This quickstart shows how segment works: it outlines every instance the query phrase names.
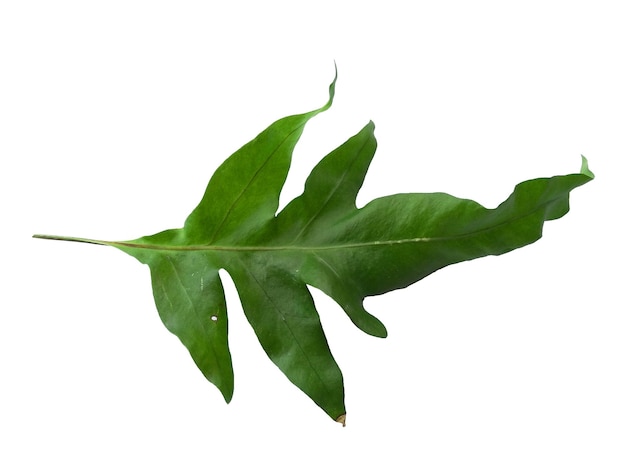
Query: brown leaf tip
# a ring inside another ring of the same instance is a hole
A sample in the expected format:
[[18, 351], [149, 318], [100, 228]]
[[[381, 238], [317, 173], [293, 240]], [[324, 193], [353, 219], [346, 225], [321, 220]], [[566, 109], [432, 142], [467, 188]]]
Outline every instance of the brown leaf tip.
[[346, 414], [343, 414], [336, 418], [336, 422], [341, 423], [344, 428], [346, 425]]

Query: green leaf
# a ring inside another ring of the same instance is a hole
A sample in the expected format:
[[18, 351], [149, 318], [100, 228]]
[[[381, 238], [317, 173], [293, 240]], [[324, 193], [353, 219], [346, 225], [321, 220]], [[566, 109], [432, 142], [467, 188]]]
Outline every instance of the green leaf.
[[410, 285], [444, 266], [488, 255], [499, 255], [539, 240], [544, 222], [562, 217], [569, 211], [569, 192], [594, 178], [584, 157], [580, 173], [531, 180], [518, 184], [507, 200], [490, 210], [473, 201], [441, 193], [398, 194], [380, 198], [357, 210], [355, 201], [376, 148], [373, 122], [321, 160], [308, 177], [304, 192], [276, 215], [280, 193], [288, 172], [293, 150], [308, 120], [332, 106], [336, 77], [330, 86], [328, 103], [316, 110], [278, 120], [232, 155], [215, 172], [199, 205], [191, 212], [182, 229], [172, 229], [131, 241], [113, 242], [80, 238], [38, 235], [34, 237], [93, 243], [117, 247], [150, 267], [154, 296], [158, 312], [165, 326], [181, 340], [206, 378], [218, 387], [227, 402], [233, 397], [234, 381], [228, 342], [228, 321], [224, 291], [217, 271], [224, 268], [234, 280], [247, 318], [267, 355], [283, 373], [333, 419], [345, 423], [344, 389], [341, 371], [333, 358], [307, 285], [320, 289], [335, 300], [358, 328], [373, 336], [386, 337], [385, 326], [363, 308], [363, 298]]

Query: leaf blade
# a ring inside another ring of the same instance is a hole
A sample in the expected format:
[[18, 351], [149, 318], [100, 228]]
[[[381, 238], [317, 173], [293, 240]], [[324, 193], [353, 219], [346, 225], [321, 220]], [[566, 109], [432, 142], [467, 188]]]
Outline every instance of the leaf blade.
[[518, 184], [508, 199], [495, 209], [487, 209], [474, 201], [458, 198], [442, 193], [423, 194], [417, 193], [388, 196], [372, 201], [326, 232], [328, 246], [344, 247], [362, 252], [348, 256], [334, 250], [326, 250], [326, 259], [344, 276], [349, 274], [342, 268], [348, 261], [351, 275], [358, 276], [364, 272], [368, 275], [357, 277], [366, 295], [376, 295], [407, 286], [448, 265], [488, 255], [499, 255], [537, 241], [541, 236], [544, 222], [561, 217], [569, 210], [569, 192], [593, 179], [593, 174], [583, 168], [580, 173], [531, 180]]
[[204, 376], [220, 390], [226, 402], [231, 402], [234, 390], [234, 374], [228, 340], [228, 319], [225, 296], [213, 254], [205, 252], [158, 251], [142, 248], [121, 247], [124, 251], [150, 267], [154, 300], [161, 320], [168, 330], [179, 338]]
[[233, 397], [234, 379], [228, 341], [228, 316], [218, 269], [226, 269], [235, 282], [246, 316], [267, 355], [286, 376], [333, 419], [345, 423], [343, 376], [331, 352], [308, 286], [317, 287], [334, 299], [358, 328], [371, 335], [385, 337], [385, 325], [363, 308], [363, 298], [407, 286], [448, 265], [488, 255], [500, 255], [541, 239], [544, 222], [562, 217], [569, 211], [569, 192], [595, 178], [584, 156], [580, 173], [526, 181], [517, 185], [509, 197], [495, 209], [488, 209], [476, 202], [442, 193], [397, 194], [376, 199], [357, 210], [356, 199], [377, 146], [372, 122], [320, 161], [307, 179], [304, 192], [277, 215], [278, 199], [288, 172], [294, 148], [308, 120], [329, 108], [334, 100], [336, 73], [325, 105], [315, 110], [278, 120], [228, 158], [214, 173], [199, 204], [188, 216], [183, 229], [171, 229], [134, 240], [113, 242], [82, 238], [34, 235], [38, 237], [114, 246], [150, 266], [154, 297], [163, 324], [181, 340], [206, 378], [219, 388], [227, 402]]
[[274, 217], [279, 203], [279, 196], [289, 169], [293, 150], [303, 131], [304, 127], [309, 120], [330, 107], [334, 98], [337, 74], [330, 85], [328, 101], [322, 107], [306, 113], [286, 117], [276, 121], [257, 136], [234, 153], [217, 169], [209, 182], [202, 200], [185, 221], [184, 232], [187, 243], [212, 244], [220, 240], [231, 239], [236, 234], [236, 239], [252, 234], [264, 223]]
[[232, 257], [228, 270], [236, 286], [247, 318], [267, 355], [289, 380], [306, 394], [333, 419], [337, 420], [341, 415], [345, 415], [343, 376], [330, 350], [311, 296], [305, 285], [286, 270], [274, 267], [266, 260], [255, 260], [249, 255]]

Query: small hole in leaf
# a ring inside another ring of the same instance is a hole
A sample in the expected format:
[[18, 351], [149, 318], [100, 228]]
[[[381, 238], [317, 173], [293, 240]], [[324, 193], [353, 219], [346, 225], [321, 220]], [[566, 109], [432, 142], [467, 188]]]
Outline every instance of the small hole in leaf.
[[212, 315], [210, 318], [211, 320], [215, 322], [216, 320], [217, 322], [218, 318], [216, 315]]

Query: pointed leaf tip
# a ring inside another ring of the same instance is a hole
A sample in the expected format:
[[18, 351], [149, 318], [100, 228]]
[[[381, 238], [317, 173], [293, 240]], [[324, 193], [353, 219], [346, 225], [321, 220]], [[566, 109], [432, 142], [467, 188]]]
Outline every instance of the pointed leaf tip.
[[336, 84], [338, 76], [338, 72], [337, 67], [335, 62], [335, 75], [330, 85], [329, 86], [329, 98], [326, 104], [316, 112], [322, 112], [327, 110], [331, 107], [334, 100]]
[[582, 159], [581, 174], [585, 175], [592, 179], [596, 177], [594, 174], [589, 168], [588, 162], [587, 158], [583, 155], [581, 155]]
[[342, 414], [338, 418], [337, 417], [335, 421], [343, 425], [341, 426], [344, 427], [346, 426], [346, 414]]

